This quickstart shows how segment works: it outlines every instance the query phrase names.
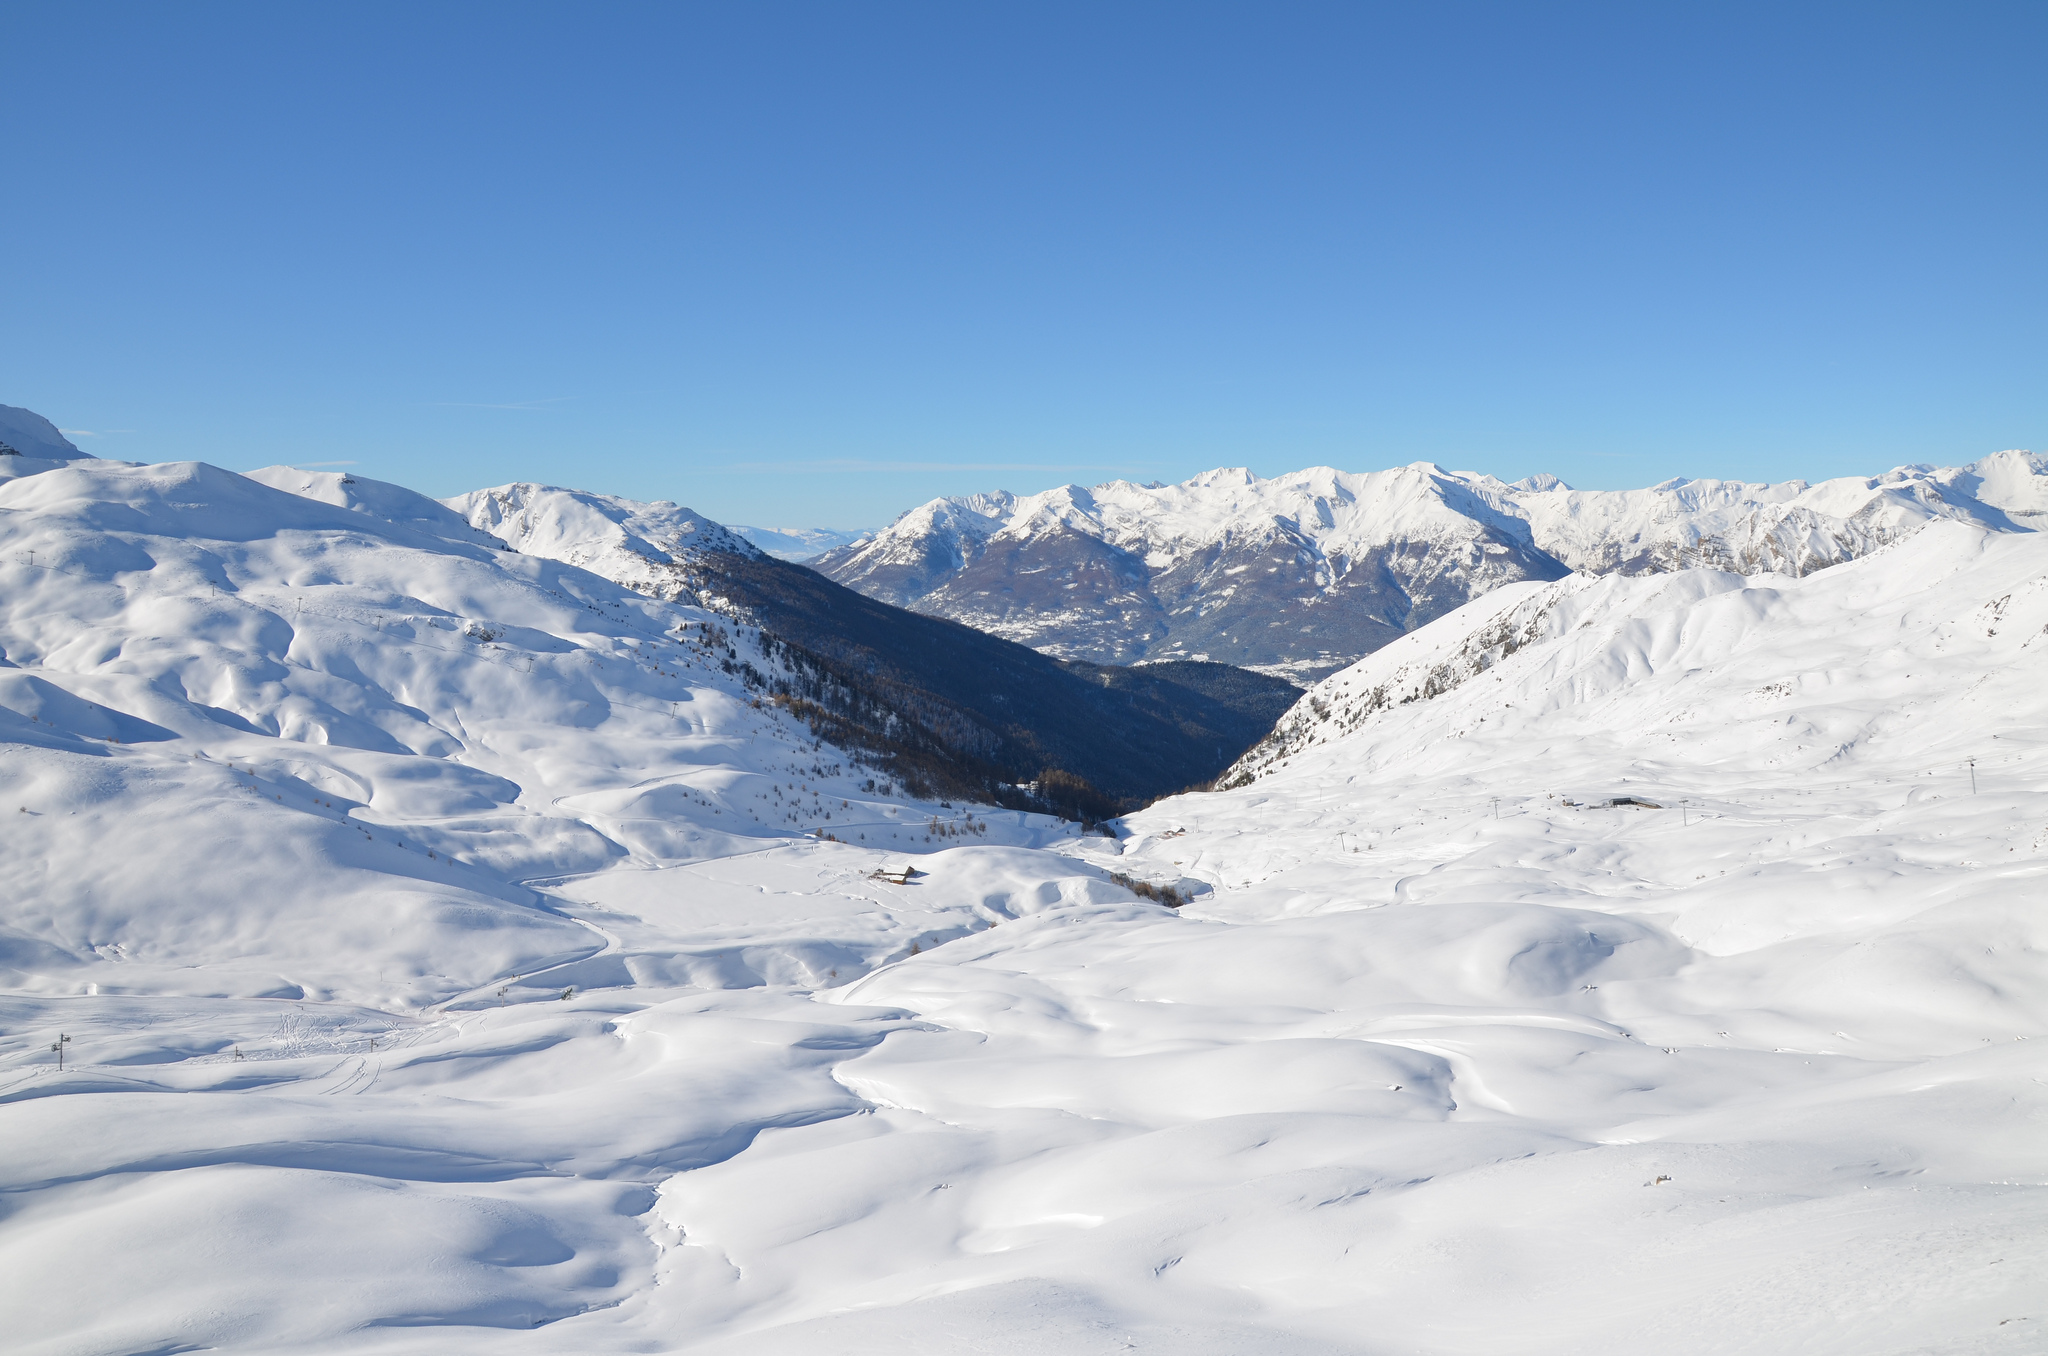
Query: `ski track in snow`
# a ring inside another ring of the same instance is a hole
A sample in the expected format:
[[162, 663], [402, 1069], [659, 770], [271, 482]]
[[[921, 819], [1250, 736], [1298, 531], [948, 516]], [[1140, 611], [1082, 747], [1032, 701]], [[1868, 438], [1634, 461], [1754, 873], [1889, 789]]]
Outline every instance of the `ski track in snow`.
[[[910, 803], [751, 698], [722, 662], [760, 654], [746, 629], [490, 543], [432, 500], [353, 478], [27, 460], [0, 488], [0, 739], [10, 823], [0, 950], [0, 1263], [10, 1350], [49, 1356], [148, 1352], [1265, 1353], [2026, 1353], [2048, 1343], [2048, 1066], [2042, 1061], [2048, 857], [2048, 538], [1941, 522], [1863, 559], [1799, 579], [1701, 572], [1511, 586], [1441, 619], [1316, 687], [1228, 791], [1161, 801], [1112, 842], [997, 809]], [[1130, 896], [1109, 873], [1204, 886], [1178, 914]]]

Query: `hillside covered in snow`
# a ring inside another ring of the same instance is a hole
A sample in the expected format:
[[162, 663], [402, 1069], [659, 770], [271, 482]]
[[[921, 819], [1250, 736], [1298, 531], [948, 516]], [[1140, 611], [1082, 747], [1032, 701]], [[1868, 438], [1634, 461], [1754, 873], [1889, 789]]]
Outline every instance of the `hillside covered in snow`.
[[[314, 993], [373, 1002], [442, 1003], [476, 985], [601, 951], [590, 932], [521, 880], [705, 857], [822, 831], [906, 846], [924, 839], [925, 808], [877, 791], [877, 770], [828, 747], [743, 677], [741, 659], [765, 677], [780, 671], [758, 635], [702, 610], [653, 602], [585, 571], [506, 550], [430, 500], [393, 486], [282, 468], [245, 477], [194, 462], [150, 467], [91, 460], [0, 482], [0, 568], [8, 571], [0, 668], [15, 797], [9, 962], [15, 982], [112, 992], [189, 984], [219, 994]], [[196, 970], [180, 941], [196, 936], [217, 952]], [[1052, 828], [1008, 815], [1025, 840]], [[320, 920], [345, 922], [345, 945]]]
[[752, 558], [762, 553], [744, 537], [688, 509], [669, 502], [646, 503], [590, 492], [521, 482], [472, 492], [448, 501], [446, 506], [480, 531], [487, 532], [523, 552], [562, 560], [645, 592], [660, 593], [659, 567], [708, 551]]
[[1240, 469], [1211, 471], [1179, 484], [1066, 486], [1025, 498], [1001, 493], [937, 500], [907, 512], [879, 534], [819, 556], [814, 566], [839, 582], [890, 602], [958, 620], [1057, 654], [1103, 662], [1199, 658], [1292, 675], [1325, 675], [1504, 583], [1558, 578], [1569, 572], [1640, 574], [1696, 567], [1802, 575], [1858, 557], [1941, 517], [2006, 531], [2032, 529], [2048, 518], [2048, 460], [2007, 451], [1964, 468], [1904, 467], [1876, 478], [1770, 484], [1681, 479], [1637, 491], [1581, 492], [1546, 476], [1513, 483], [1424, 463], [1363, 474], [1316, 468], [1264, 480]]
[[2016, 1354], [2041, 1347], [2048, 1244], [2048, 912], [2048, 538], [1944, 516], [1830, 570], [1749, 574], [1706, 568], [1508, 580], [1317, 685], [1220, 791], [1168, 798], [1100, 834], [993, 806], [918, 800], [763, 695], [789, 653], [726, 614], [653, 596], [478, 530], [472, 518], [394, 486], [314, 472], [0, 457], [0, 770], [8, 787], [0, 911], [0, 1246], [9, 1350], [46, 1356], [202, 1350], [257, 1353], [995, 1352], [1010, 1356], [1514, 1356]]
[[0, 405], [0, 457], [20, 457], [37, 462], [91, 459], [90, 455], [81, 451], [45, 417], [20, 407]]

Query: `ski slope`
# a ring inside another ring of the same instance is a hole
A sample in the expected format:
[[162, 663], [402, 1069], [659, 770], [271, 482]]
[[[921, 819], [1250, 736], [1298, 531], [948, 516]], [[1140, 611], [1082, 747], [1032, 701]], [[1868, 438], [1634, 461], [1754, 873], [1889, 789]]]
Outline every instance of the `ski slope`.
[[[2048, 1342], [2048, 1081], [2042, 885], [2048, 840], [2048, 538], [1947, 521], [1805, 578], [1698, 571], [1508, 584], [1320, 683], [1224, 791], [1160, 801], [1112, 841], [986, 808], [908, 803], [751, 696], [728, 666], [760, 652], [741, 627], [479, 539], [466, 518], [398, 489], [297, 472], [25, 461], [0, 487], [0, 759], [12, 797], [0, 1018], [0, 1135], [8, 1145], [0, 1253], [10, 1350], [27, 1352], [1044, 1353], [2006, 1353]], [[1179, 912], [1134, 897], [1113, 876], [1194, 889]]]

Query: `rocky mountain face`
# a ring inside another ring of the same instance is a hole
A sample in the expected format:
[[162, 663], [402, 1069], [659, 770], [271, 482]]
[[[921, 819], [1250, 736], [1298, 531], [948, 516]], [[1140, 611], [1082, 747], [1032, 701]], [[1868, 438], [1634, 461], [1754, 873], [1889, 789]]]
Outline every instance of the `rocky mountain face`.
[[1026, 498], [1000, 493], [936, 500], [906, 513], [882, 532], [814, 559], [818, 571], [872, 597], [962, 622], [1060, 656], [1110, 663], [1165, 659], [1209, 660], [1308, 678], [1335, 670], [1502, 584], [1582, 573], [1652, 574], [1695, 566], [1799, 576], [1865, 554], [1940, 517], [2001, 530], [2025, 530], [2048, 518], [2048, 460], [2008, 451], [1965, 468], [1904, 467], [1880, 477], [1772, 484], [1680, 479], [1636, 491], [1583, 492], [1546, 475], [1512, 483], [1423, 463], [1363, 474], [1318, 467], [1265, 480], [1240, 469], [1211, 471], [1180, 484], [1065, 486]]

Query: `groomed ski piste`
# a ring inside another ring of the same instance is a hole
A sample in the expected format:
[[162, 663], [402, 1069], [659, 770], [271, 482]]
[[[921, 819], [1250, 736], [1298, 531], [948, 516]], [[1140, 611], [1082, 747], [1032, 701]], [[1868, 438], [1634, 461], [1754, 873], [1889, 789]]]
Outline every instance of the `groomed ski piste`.
[[[0, 1278], [7, 1349], [42, 1356], [159, 1352], [1292, 1354], [2024, 1353], [2048, 1346], [2048, 680], [2048, 537], [1939, 520], [1875, 553], [1798, 579], [1699, 571], [1508, 585], [1327, 679], [1213, 792], [1160, 801], [1108, 839], [1012, 811], [912, 801], [768, 705], [732, 671], [766, 662], [747, 628], [497, 544], [430, 499], [342, 475], [23, 458], [0, 485], [0, 763], [7, 784], [0, 1024]], [[1196, 889], [1178, 912], [1137, 897], [1115, 877]]]

